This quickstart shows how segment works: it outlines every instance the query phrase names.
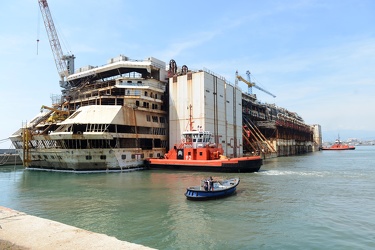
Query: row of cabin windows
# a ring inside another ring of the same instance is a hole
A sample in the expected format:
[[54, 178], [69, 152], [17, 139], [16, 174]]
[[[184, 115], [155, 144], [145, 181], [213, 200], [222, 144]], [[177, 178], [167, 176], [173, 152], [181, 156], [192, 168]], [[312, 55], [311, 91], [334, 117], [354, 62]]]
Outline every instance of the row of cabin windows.
[[[156, 122], [162, 123], [166, 123], [165, 117], [152, 116], [152, 121], [158, 123]], [[146, 119], [149, 123], [151, 121], [151, 117], [150, 115], [146, 115]]]
[[[86, 160], [92, 160], [92, 156], [91, 155], [87, 155], [86, 158]], [[105, 160], [106, 159], [106, 155], [101, 155], [100, 158], [101, 160]], [[126, 159], [126, 155], [121, 155], [122, 160], [125, 160]], [[132, 154], [131, 158], [133, 159], [137, 158], [135, 156], [135, 154]], [[143, 159], [144, 158], [144, 154], [141, 154], [141, 158]]]
[[[159, 96], [155, 93], [154, 95], [151, 91], [150, 96], [152, 98], [157, 99], [158, 97]], [[148, 96], [148, 92], [146, 90], [144, 93], [145, 96]]]
[[[43, 158], [46, 159], [48, 159], [48, 156], [47, 155], [43, 155], [43, 157], [40, 155], [32, 155], [32, 158], [35, 159], [39, 159], [39, 160]], [[62, 157], [59, 155], [55, 156], [54, 155], [50, 156], [51, 158], [52, 159], [56, 159], [56, 158], [60, 160], [62, 160]]]
[[[145, 108], [149, 108], [149, 103], [147, 102], [143, 102], [143, 107]], [[152, 109], [158, 109], [158, 105], [156, 104], [152, 104]], [[139, 101], [136, 101], [136, 105], [139, 106]]]
[[[149, 102], [143, 102], [143, 103], [142, 107], [145, 108], [150, 108]], [[159, 109], [159, 106], [156, 104], [152, 103], [151, 108], [152, 109]], [[140, 107], [138, 106], [140, 106], [140, 101], [137, 100], [136, 102], [136, 106]]]
[[[40, 155], [32, 155], [32, 158], [35, 159], [42, 159], [42, 156]], [[55, 159], [57, 157], [60, 160], [62, 160], [62, 157], [58, 155], [56, 157], [54, 156], [52, 154], [51, 159]], [[102, 160], [106, 160], [106, 155], [100, 155], [100, 159]], [[87, 155], [86, 158], [86, 160], [92, 160], [92, 156], [91, 155]], [[122, 160], [124, 160], [126, 159], [126, 155], [121, 155]], [[132, 159], [135, 159], [137, 155], [133, 154], [131, 156]], [[47, 155], [43, 155], [44, 159], [48, 159], [48, 157]], [[149, 157], [153, 157], [153, 153], [149, 154]], [[141, 158], [144, 159], [144, 154], [141, 154]], [[157, 157], [160, 157], [160, 153], [159, 154], [158, 152]]]
[[[91, 160], [92, 158], [91, 154], [90, 156], [89, 154], [87, 157], [86, 155], [86, 160]], [[104, 159], [104, 160], [106, 159], [106, 155], [102, 155], [101, 154], [100, 159]], [[124, 160], [126, 159], [126, 155], [122, 155], [121, 157], [123, 161]], [[137, 158], [136, 157], [136, 154], [132, 154], [131, 157], [133, 159]], [[144, 155], [144, 154], [142, 154], [140, 155], [143, 160], [145, 158]], [[148, 157], [153, 157], [153, 155], [151, 152]], [[160, 153], [157, 153], [157, 157], [159, 158], [160, 157]]]
[[[148, 97], [148, 96], [155, 99], [158, 99], [158, 94], [156, 93], [152, 93], [152, 91], [149, 95], [147, 91], [145, 91], [144, 94], [144, 96]], [[134, 93], [134, 95], [139, 95], [141, 94], [139, 90], [131, 90], [133, 91], [127, 90], [126, 93], [126, 95], [132, 95], [130, 94]]]
[[[40, 155], [32, 155], [32, 158], [35, 159], [40, 159], [45, 158], [43, 159], [48, 159], [48, 156], [47, 155], [43, 155], [43, 157]], [[56, 157], [52, 155], [52, 156], [49, 157], [52, 159], [56, 159], [56, 158], [60, 160], [62, 160], [62, 157], [59, 155], [56, 156]], [[100, 159], [103, 160], [107, 159], [106, 158], [106, 155], [100, 155]], [[86, 160], [91, 160], [93, 156], [89, 155], [87, 157], [86, 155]], [[126, 156], [126, 155], [121, 155], [124, 156], [125, 156], [125, 158], [122, 159], [126, 159]]]
[[[88, 98], [98, 96], [106, 96], [110, 95], [115, 96], [120, 96], [124, 95], [131, 96], [129, 95], [141, 96], [141, 93], [143, 93], [139, 90], [129, 90], [129, 89], [125, 91], [125, 89], [114, 89], [113, 91], [109, 90], [91, 93], [89, 94], [85, 94], [79, 95], [79, 98]], [[148, 96], [154, 99], [158, 99], [158, 94], [156, 93], [152, 93], [152, 91], [149, 95], [147, 91], [145, 91], [144, 94], [144, 96], [148, 97]], [[163, 96], [162, 94], [160, 100], [162, 100]]]
[[[154, 94], [154, 98], [153, 95], [153, 94], [151, 91], [150, 96], [150, 97], [157, 99], [157, 94]], [[132, 80], [128, 80], [127, 83], [133, 84], [133, 82]], [[144, 93], [145, 96], [148, 96], [148, 92], [146, 90]], [[142, 84], [142, 81], [137, 81], [136, 83], [141, 84]], [[122, 83], [122, 80], [119, 82]], [[135, 80], [134, 82], [135, 84]]]

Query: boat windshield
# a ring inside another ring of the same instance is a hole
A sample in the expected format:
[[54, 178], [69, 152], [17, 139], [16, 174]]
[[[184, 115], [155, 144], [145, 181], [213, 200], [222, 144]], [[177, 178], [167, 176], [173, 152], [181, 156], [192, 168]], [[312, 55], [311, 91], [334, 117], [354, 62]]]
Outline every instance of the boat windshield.
[[183, 133], [182, 138], [184, 142], [189, 143], [204, 145], [209, 144], [211, 141], [211, 133], [207, 131], [190, 131], [192, 132], [187, 132]]

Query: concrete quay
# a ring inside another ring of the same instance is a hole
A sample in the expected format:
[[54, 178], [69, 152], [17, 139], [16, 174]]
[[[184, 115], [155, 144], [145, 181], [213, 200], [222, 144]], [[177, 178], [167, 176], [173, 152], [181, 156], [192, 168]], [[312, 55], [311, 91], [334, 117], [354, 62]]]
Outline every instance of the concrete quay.
[[151, 248], [141, 245], [118, 240], [119, 239], [102, 234], [92, 232], [50, 220], [28, 215], [24, 213], [4, 207], [0, 206], [0, 249], [7, 249], [11, 250], [16, 249], [50, 250], [51, 249], [59, 250], [76, 249], [74, 250], [101, 249], [103, 250], [108, 249], [150, 250]]

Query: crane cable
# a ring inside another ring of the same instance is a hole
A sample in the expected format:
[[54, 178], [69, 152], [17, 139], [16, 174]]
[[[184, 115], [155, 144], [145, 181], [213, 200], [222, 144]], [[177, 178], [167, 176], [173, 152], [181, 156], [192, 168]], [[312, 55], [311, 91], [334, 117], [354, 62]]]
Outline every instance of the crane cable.
[[[37, 36], [36, 40], [37, 44], [37, 56], [38, 54], [39, 46], [40, 38], [39, 40], [40, 34], [40, 29], [41, 23], [40, 25], [41, 14], [40, 9], [38, 4], [37, 9], [37, 29]], [[62, 33], [59, 32], [59, 28], [58, 26], [54, 28], [56, 28], [56, 32], [60, 38], [61, 41], [60, 41], [65, 49], [70, 52], [68, 53], [71, 54], [72, 54], [70, 47], [70, 46], [64, 37]], [[54, 25], [58, 25], [58, 23]]]
[[251, 73], [252, 80], [253, 78], [255, 83], [256, 81], [256, 84], [258, 87], [265, 88], [260, 82], [260, 81], [256, 79], [256, 77], [252, 74]]
[[[6, 153], [5, 151], [4, 155], [1, 155], [0, 160], [0, 166], [2, 166], [6, 164], [7, 164], [8, 161], [10, 157], [10, 156], [14, 155], [12, 156], [17, 157], [13, 154], [15, 153], [8, 153], [10, 152]], [[2, 143], [6, 141], [10, 139], [8, 138], [4, 139], [2, 139], [1, 138], [0, 143]], [[14, 148], [13, 144], [11, 144], [9, 148], [9, 150], [13, 150]]]
[[36, 38], [37, 46], [37, 56], [38, 54], [38, 49], [39, 43], [40, 39], [39, 41], [40, 29], [40, 18], [41, 14], [39, 8], [39, 7], [38, 5], [37, 12], [38, 13], [37, 16], [38, 16], [37, 19], [37, 40]]

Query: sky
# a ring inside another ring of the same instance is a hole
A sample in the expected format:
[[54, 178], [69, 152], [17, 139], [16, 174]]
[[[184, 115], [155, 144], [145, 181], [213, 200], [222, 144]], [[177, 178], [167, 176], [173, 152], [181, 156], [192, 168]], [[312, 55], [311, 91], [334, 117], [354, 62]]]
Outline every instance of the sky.
[[[95, 1], [89, 0], [48, 0], [49, 5], [64, 53], [73, 53], [76, 57], [75, 63], [77, 68], [89, 65], [98, 66], [106, 64], [108, 59], [121, 55], [140, 60], [152, 56], [168, 63], [173, 58], [178, 66], [187, 65], [190, 70], [208, 69], [234, 83], [236, 70], [246, 79], [246, 70], [251, 71], [251, 80], [277, 97], [275, 98], [253, 87], [253, 92], [261, 102], [274, 104], [299, 114], [307, 124], [321, 124], [323, 141], [334, 141], [339, 134], [341, 139], [356, 138], [363, 140], [375, 139], [375, 0], [252, 0], [216, 1], [118, 0]], [[37, 0], [13, 0], [1, 2], [0, 29], [0, 63], [1, 97], [0, 148], [9, 148], [11, 144], [7, 138], [39, 113], [42, 105], [52, 105], [51, 96], [60, 94], [59, 78]], [[247, 85], [239, 83], [243, 92], [247, 92]]]

